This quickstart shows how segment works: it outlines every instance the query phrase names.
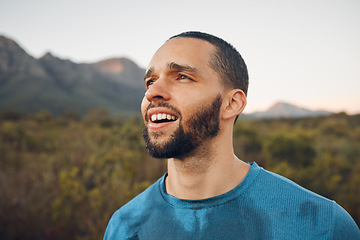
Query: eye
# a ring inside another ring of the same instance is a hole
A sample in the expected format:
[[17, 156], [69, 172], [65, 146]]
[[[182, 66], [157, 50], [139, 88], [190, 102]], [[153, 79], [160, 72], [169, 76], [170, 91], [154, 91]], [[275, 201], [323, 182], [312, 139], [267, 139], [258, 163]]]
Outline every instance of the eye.
[[191, 80], [192, 82], [193, 79], [183, 74], [178, 74], [177, 79], [180, 80]]
[[155, 83], [155, 80], [151, 79], [150, 79], [146, 81], [145, 84], [147, 89], [153, 84]]

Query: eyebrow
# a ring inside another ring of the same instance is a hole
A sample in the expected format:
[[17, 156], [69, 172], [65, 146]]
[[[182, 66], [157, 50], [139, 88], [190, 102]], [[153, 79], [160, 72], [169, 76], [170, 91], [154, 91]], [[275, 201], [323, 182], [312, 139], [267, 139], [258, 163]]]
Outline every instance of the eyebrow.
[[198, 70], [196, 68], [186, 65], [180, 65], [174, 62], [170, 62], [172, 63], [167, 64], [167, 68], [170, 70], [187, 71], [187, 72], [196, 73]]
[[152, 73], [154, 70], [153, 66], [152, 68], [151, 66], [146, 72], [144, 77], [144, 81], [149, 77], [150, 77]]
[[[167, 69], [171, 70], [184, 71], [192, 73], [194, 73], [198, 72], [198, 69], [195, 68], [187, 65], [181, 65], [174, 62], [172, 62], [167, 64]], [[152, 67], [150, 67], [146, 72], [144, 78], [145, 81], [148, 77], [150, 77], [153, 72], [154, 72], [154, 68]]]

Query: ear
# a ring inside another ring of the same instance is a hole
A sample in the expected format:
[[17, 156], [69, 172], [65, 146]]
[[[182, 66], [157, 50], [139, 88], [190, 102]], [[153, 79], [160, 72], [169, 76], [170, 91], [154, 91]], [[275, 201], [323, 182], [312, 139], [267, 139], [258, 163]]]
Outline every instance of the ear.
[[238, 116], [244, 109], [247, 103], [246, 95], [245, 94], [242, 90], [238, 89], [234, 89], [230, 91], [229, 91], [226, 98], [225, 99], [224, 104], [224, 109], [223, 116], [221, 116], [225, 119], [229, 119]]

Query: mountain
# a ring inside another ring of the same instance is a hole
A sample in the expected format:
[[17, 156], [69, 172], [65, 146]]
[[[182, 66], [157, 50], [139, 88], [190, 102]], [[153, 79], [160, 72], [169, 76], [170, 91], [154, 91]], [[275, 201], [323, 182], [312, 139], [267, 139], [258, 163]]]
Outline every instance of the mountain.
[[[47, 110], [56, 115], [60, 114], [68, 110], [72, 110], [82, 115], [86, 114], [91, 109], [100, 107], [107, 108], [110, 114], [131, 114], [140, 112], [140, 104], [145, 91], [143, 80], [145, 70], [141, 68], [127, 58], [112, 58], [93, 63], [76, 63], [69, 60], [59, 58], [49, 53], [38, 59], [31, 56], [14, 41], [0, 35], [0, 110], [12, 109], [27, 113], [33, 113], [42, 110]], [[326, 115], [331, 113], [324, 111], [313, 111], [282, 102], [278, 102], [265, 111], [244, 115], [249, 118], [272, 118], [287, 117], [291, 118], [298, 117]]]
[[46, 53], [43, 57], [36, 59], [25, 52], [17, 43], [10, 39], [0, 35], [0, 110], [9, 109], [13, 109], [27, 113], [31, 113], [46, 109], [56, 115], [60, 114], [68, 110], [72, 110], [85, 115], [90, 109], [102, 107], [107, 108], [110, 114], [127, 114], [138, 113], [140, 110], [140, 105], [145, 89], [143, 82], [143, 78], [145, 70], [139, 67], [129, 59], [123, 58], [114, 58], [95, 63], [85, 63], [79, 64], [65, 59], [61, 59], [55, 56], [50, 53]]
[[249, 114], [246, 114], [246, 117], [251, 118], [296, 118], [312, 116], [321, 116], [333, 114], [330, 112], [321, 110], [317, 110], [315, 111], [300, 107], [288, 103], [282, 102], [277, 102], [265, 111], [260, 111]]
[[[143, 79], [145, 70], [141, 69], [139, 72], [139, 68], [135, 63], [130, 60], [126, 58], [112, 58], [110, 59], [106, 59], [93, 64], [92, 65], [99, 69], [104, 73], [105, 73], [110, 77], [112, 77], [114, 81], [122, 81], [126, 84], [138, 88], [144, 88], [144, 83]], [[133, 79], [137, 79], [139, 81], [134, 81]]]
[[10, 74], [27, 75], [32, 75], [45, 78], [46, 74], [36, 59], [27, 54], [16, 42], [3, 36], [0, 36], [0, 73], [2, 74], [6, 73]]

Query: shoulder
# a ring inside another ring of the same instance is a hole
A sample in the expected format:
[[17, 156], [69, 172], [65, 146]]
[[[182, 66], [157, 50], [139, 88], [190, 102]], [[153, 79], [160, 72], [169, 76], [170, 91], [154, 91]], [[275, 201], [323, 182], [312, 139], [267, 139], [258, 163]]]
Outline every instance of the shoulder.
[[105, 233], [104, 240], [117, 239], [125, 239], [130, 238], [136, 235], [140, 227], [141, 223], [146, 220], [149, 215], [153, 206], [157, 204], [161, 197], [160, 190], [159, 192], [161, 178], [159, 180], [119, 209], [113, 214], [109, 222]]
[[352, 236], [346, 239], [360, 239], [359, 234], [359, 229], [355, 222], [347, 212], [336, 202], [311, 191], [284, 177], [275, 173], [266, 170], [257, 166], [259, 168], [257, 177], [249, 191], [249, 195], [256, 199], [258, 205], [272, 212], [272, 216], [279, 220], [286, 221], [287, 225], [297, 226], [300, 231], [304, 236], [307, 234], [325, 234], [333, 239], [342, 239], [346, 236]]
[[291, 180], [285, 177], [259, 167], [259, 173], [255, 183], [257, 189], [261, 191], [265, 191], [278, 196], [279, 198], [283, 198], [284, 200], [288, 200], [307, 201], [311, 200], [325, 204], [330, 208], [332, 208], [333, 201], [330, 200], [314, 192], [303, 187]]
[[334, 224], [333, 239], [358, 239], [360, 240], [360, 231], [358, 227], [355, 222], [345, 209], [344, 209], [339, 205], [334, 203]]

